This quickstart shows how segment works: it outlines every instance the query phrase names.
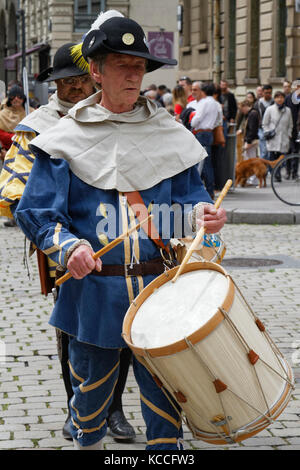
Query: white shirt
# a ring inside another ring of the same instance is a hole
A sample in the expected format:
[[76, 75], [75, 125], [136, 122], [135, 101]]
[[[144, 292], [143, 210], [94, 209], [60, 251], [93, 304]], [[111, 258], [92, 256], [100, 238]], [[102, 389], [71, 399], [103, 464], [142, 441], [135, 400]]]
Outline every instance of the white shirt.
[[192, 119], [191, 124], [192, 128], [196, 130], [201, 129], [214, 129], [218, 120], [219, 112], [219, 107], [217, 102], [212, 96], [208, 96], [200, 100], [195, 115]]
[[196, 112], [200, 103], [201, 99], [199, 101], [195, 100], [192, 101], [188, 103], [187, 108], [194, 108]]

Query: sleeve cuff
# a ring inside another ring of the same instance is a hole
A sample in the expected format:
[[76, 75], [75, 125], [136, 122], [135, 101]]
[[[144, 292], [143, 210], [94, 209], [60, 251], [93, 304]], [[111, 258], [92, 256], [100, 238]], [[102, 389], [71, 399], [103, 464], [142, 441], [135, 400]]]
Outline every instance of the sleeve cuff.
[[199, 202], [193, 207], [192, 211], [189, 212], [188, 217], [188, 221], [191, 227], [193, 232], [197, 232], [197, 222], [196, 224], [197, 217], [199, 214], [200, 216], [203, 211], [203, 206], [208, 205], [214, 205], [214, 204], [207, 202]]
[[69, 259], [73, 253], [79, 246], [84, 245], [85, 245], [91, 248], [92, 250], [92, 247], [90, 243], [87, 240], [83, 239], [79, 239], [79, 240], [72, 244], [68, 249], [65, 254], [64, 259], [64, 267], [67, 267], [67, 264]]

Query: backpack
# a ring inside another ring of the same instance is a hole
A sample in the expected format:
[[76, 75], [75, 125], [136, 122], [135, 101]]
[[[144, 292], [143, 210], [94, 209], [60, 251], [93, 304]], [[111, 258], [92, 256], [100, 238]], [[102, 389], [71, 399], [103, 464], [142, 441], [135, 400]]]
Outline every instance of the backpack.
[[181, 112], [180, 117], [180, 119], [182, 123], [187, 129], [191, 131], [192, 129], [190, 123], [190, 117], [191, 113], [195, 111], [195, 109], [191, 107], [187, 108], [186, 108]]

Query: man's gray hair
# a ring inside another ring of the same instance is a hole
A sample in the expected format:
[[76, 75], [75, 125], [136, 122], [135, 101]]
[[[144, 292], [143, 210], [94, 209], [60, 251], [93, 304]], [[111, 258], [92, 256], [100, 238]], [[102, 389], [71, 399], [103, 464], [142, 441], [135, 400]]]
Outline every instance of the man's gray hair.
[[193, 86], [198, 86], [199, 88], [200, 89], [201, 89], [203, 82], [201, 81], [194, 81], [193, 84]]
[[98, 66], [100, 74], [101, 73], [103, 73], [103, 71], [106, 59], [109, 53], [105, 53], [95, 55], [92, 59], [89, 59], [89, 62], [93, 61]]
[[166, 93], [162, 96], [162, 100], [163, 100], [165, 106], [173, 105], [172, 104], [173, 100], [173, 96], [172, 93], [166, 92], [168, 93]]

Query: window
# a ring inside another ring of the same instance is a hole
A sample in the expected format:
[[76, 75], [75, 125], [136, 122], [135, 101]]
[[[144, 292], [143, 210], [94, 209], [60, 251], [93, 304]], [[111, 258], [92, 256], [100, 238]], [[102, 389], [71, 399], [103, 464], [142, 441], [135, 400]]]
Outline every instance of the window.
[[191, 4], [190, 0], [184, 0], [183, 9], [183, 47], [185, 47], [190, 46], [191, 42]]
[[276, 26], [275, 28], [277, 32], [275, 40], [276, 40], [276, 68], [275, 72], [277, 77], [285, 77], [286, 73], [285, 56], [286, 58], [286, 37], [287, 15], [287, 9], [285, 0], [277, 0], [277, 5], [276, 12], [277, 10], [276, 21]]
[[248, 67], [247, 74], [248, 78], [253, 79], [258, 79], [259, 75], [259, 62], [260, 52], [259, 48], [260, 42], [260, 0], [249, 0], [248, 5], [248, 9], [249, 13], [248, 18], [249, 18], [248, 29], [248, 62], [247, 60]]
[[226, 5], [227, 3], [227, 34], [225, 50], [225, 56], [226, 78], [230, 80], [235, 80], [236, 70], [236, 0], [227, 0]]
[[91, 25], [95, 20], [101, 11], [105, 11], [106, 4], [106, 0], [74, 0], [74, 32], [86, 32], [90, 29]]
[[208, 41], [208, 1], [206, 0], [200, 0], [200, 25], [199, 23], [200, 31], [200, 44], [207, 43]]

